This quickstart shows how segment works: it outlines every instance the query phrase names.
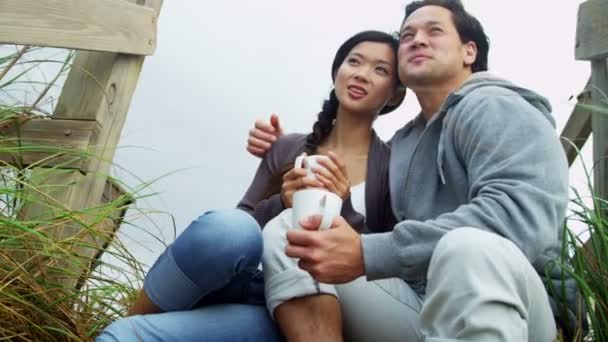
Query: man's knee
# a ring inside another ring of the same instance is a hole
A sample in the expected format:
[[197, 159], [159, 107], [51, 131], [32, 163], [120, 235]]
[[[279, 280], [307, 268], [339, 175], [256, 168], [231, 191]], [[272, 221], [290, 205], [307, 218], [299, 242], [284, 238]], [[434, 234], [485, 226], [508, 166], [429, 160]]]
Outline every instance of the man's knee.
[[476, 228], [464, 227], [455, 229], [449, 232], [440, 239], [432, 255], [430, 267], [449, 264], [457, 265], [461, 270], [463, 267], [473, 269], [482, 268], [487, 265], [491, 261], [497, 261], [503, 258], [514, 258], [518, 259], [524, 255], [521, 252], [511, 241], [494, 233], [489, 232]]

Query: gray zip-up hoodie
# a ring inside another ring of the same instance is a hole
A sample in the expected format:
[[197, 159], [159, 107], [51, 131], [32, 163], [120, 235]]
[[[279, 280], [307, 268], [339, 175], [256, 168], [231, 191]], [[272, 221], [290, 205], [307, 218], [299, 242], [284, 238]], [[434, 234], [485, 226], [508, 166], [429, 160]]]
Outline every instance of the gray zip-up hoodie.
[[[390, 187], [393, 210], [399, 222], [392, 232], [366, 235], [361, 236], [366, 274], [369, 280], [392, 277], [399, 277], [411, 283], [418, 292], [422, 293], [432, 252], [439, 239], [450, 230], [462, 227], [474, 227], [496, 233], [511, 240], [520, 248], [545, 282], [546, 267], [559, 259], [563, 236], [562, 230], [568, 202], [568, 167], [566, 158], [556, 133], [550, 105], [546, 99], [535, 93], [484, 72], [472, 74], [460, 89], [449, 95], [439, 112], [428, 123], [420, 116], [398, 131], [391, 141]], [[575, 284], [569, 279], [567, 297], [573, 312], [576, 292]], [[561, 288], [561, 271], [553, 267], [550, 278]], [[553, 301], [554, 314], [564, 317]]]

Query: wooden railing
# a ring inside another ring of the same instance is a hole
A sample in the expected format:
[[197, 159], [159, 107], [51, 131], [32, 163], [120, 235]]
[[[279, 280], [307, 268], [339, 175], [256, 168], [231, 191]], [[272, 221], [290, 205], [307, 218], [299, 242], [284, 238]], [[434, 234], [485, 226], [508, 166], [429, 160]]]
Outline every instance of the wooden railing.
[[[76, 211], [97, 207], [118, 191], [116, 185], [108, 183], [108, 175], [133, 94], [135, 90], [145, 56], [154, 53], [157, 40], [157, 20], [163, 0], [1, 0], [0, 5], [0, 43], [9, 44], [57, 47], [77, 50], [71, 68], [52, 116], [49, 120], [34, 119], [26, 122], [19, 130], [19, 139], [27, 143], [50, 147], [48, 154], [39, 151], [23, 155], [20, 162], [33, 164], [55, 153], [57, 147], [76, 149], [88, 154], [90, 158], [56, 166], [51, 171], [34, 168], [32, 178], [40, 181], [41, 185], [54, 184], [51, 188], [42, 186], [37, 189], [49, 189], [42, 193], [31, 194], [38, 199], [23, 208], [22, 217], [37, 219], [53, 214], [48, 202], [62, 203], [65, 208]], [[81, 234], [81, 225], [67, 223], [50, 232], [63, 240]], [[77, 251], [87, 258], [94, 260], [100, 249], [83, 247]], [[114, 218], [107, 218], [107, 233], [111, 238], [117, 228]], [[87, 243], [96, 243], [103, 249], [108, 240], [91, 237]], [[0, 155], [0, 159], [7, 163], [13, 163], [15, 159], [7, 155]]]

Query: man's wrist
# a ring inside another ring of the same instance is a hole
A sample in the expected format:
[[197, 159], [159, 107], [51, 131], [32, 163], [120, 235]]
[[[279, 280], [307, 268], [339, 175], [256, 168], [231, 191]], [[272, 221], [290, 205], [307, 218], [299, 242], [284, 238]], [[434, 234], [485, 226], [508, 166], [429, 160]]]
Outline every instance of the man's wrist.
[[361, 235], [361, 245], [364, 273], [368, 280], [372, 280], [399, 276], [402, 268], [399, 255], [394, 246], [392, 232], [383, 233], [367, 234]]
[[359, 235], [357, 239], [358, 245], [358, 249], [359, 253], [358, 258], [358, 266], [359, 264], [357, 278], [365, 275], [366, 274], [365, 269], [365, 264], [363, 250], [363, 246], [361, 236]]

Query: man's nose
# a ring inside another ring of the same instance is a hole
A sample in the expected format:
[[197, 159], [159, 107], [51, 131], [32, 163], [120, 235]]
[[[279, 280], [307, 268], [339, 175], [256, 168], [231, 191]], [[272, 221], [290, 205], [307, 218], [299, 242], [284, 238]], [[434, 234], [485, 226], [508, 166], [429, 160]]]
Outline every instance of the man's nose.
[[423, 30], [418, 30], [412, 39], [412, 43], [411, 46], [414, 47], [424, 46], [428, 45], [428, 38], [426, 34]]

